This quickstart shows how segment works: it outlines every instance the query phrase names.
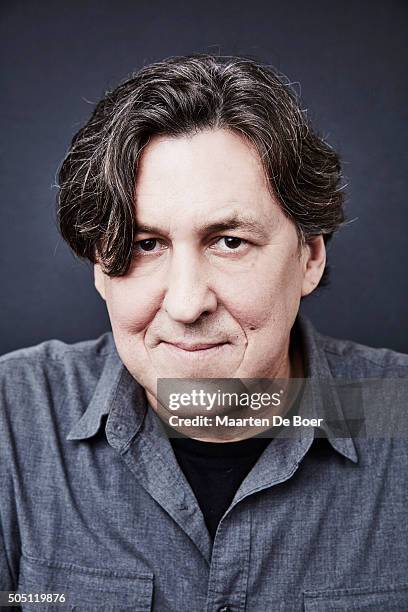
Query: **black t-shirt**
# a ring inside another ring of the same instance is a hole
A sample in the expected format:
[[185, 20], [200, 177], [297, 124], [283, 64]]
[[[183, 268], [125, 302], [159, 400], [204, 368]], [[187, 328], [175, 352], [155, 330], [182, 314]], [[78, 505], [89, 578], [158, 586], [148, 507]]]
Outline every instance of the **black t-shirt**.
[[[270, 442], [278, 433], [279, 427], [242, 441], [222, 443], [204, 442], [184, 437], [169, 437], [176, 458], [195, 495], [211, 537], [214, 538], [219, 522], [234, 497], [237, 490]], [[303, 353], [302, 344], [296, 323], [291, 330], [291, 348], [298, 347], [298, 355]], [[303, 392], [302, 388], [285, 417], [290, 417], [297, 414]]]
[[210, 536], [214, 538], [219, 522], [232, 500], [239, 486], [271, 440], [267, 438], [255, 437], [249, 439], [235, 442], [217, 443], [200, 441], [188, 438], [174, 438], [170, 439], [176, 458], [195, 495], [205, 520]]
[[[205, 442], [185, 437], [169, 438], [177, 461], [195, 495], [211, 537], [214, 538], [219, 522], [234, 497], [237, 490], [260, 456], [281, 428], [279, 427], [242, 441], [221, 443]], [[290, 418], [297, 413], [303, 391], [302, 389], [285, 417]]]

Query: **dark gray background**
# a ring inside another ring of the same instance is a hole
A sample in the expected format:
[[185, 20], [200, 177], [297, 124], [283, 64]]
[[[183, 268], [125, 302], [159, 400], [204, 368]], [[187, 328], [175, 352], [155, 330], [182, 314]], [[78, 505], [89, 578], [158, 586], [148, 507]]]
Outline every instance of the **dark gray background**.
[[211, 51], [227, 54], [247, 54], [273, 64], [301, 86], [303, 102], [316, 126], [340, 152], [348, 182], [347, 217], [354, 220], [336, 237], [329, 251], [332, 279], [330, 286], [307, 299], [302, 307], [322, 332], [376, 346], [386, 346], [408, 353], [407, 296], [407, 239], [408, 218], [406, 166], [407, 156], [407, 70], [406, 59], [407, 1], [345, 1], [253, 0], [243, 3], [230, 0], [198, 2], [174, 1], [22, 1], [1, 3], [2, 108], [1, 153], [2, 176], [0, 218], [1, 246], [0, 353], [52, 338], [74, 341], [95, 337], [110, 327], [104, 305], [94, 289], [91, 266], [75, 260], [57, 234], [54, 209], [56, 172], [72, 136], [90, 114], [92, 106], [102, 94], [144, 64], [170, 55]]

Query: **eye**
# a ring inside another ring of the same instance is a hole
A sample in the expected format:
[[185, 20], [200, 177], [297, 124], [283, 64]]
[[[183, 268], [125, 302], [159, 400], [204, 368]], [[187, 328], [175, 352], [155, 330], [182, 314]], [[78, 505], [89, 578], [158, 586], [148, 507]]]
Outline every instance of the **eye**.
[[248, 242], [242, 238], [231, 236], [223, 236], [219, 238], [218, 237], [217, 241], [212, 244], [211, 248], [219, 247], [223, 252], [234, 251], [242, 251], [242, 248], [247, 246]]
[[143, 254], [141, 255], [152, 253], [158, 253], [166, 247], [160, 243], [158, 239], [152, 238], [140, 240], [134, 243], [134, 252], [137, 254]]

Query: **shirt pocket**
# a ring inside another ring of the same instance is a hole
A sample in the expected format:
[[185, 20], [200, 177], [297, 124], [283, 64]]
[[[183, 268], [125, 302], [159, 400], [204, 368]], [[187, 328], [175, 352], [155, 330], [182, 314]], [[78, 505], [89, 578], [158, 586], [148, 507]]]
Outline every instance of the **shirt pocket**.
[[408, 584], [385, 587], [337, 589], [336, 590], [314, 591], [308, 591], [304, 592], [304, 608], [305, 612], [389, 612], [408, 612]]
[[132, 571], [83, 567], [72, 564], [23, 556], [20, 562], [20, 570], [18, 586], [18, 593], [47, 594], [63, 594], [66, 601], [38, 604], [21, 604], [21, 610], [34, 611], [79, 611], [108, 610], [113, 611], [132, 610], [132, 612], [151, 612], [153, 591], [153, 574], [143, 567], [141, 571]]

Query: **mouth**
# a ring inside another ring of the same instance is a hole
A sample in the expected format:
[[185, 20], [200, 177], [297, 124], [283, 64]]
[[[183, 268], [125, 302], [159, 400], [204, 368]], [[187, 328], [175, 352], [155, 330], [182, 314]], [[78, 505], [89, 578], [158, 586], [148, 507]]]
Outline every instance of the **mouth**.
[[226, 346], [229, 342], [221, 342], [213, 343], [203, 342], [187, 343], [183, 341], [177, 342], [170, 342], [162, 341], [161, 343], [166, 349], [170, 350], [173, 354], [188, 357], [214, 356], [220, 349]]

